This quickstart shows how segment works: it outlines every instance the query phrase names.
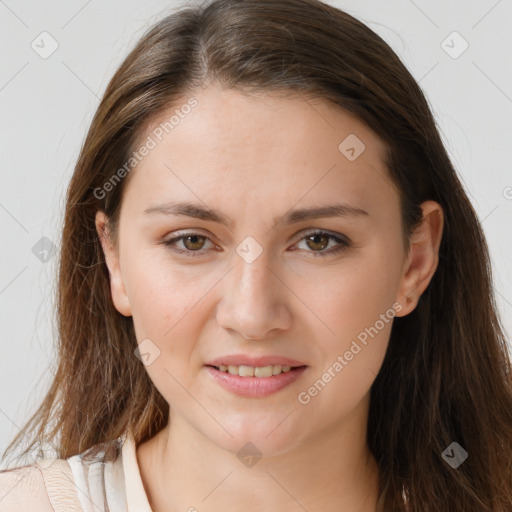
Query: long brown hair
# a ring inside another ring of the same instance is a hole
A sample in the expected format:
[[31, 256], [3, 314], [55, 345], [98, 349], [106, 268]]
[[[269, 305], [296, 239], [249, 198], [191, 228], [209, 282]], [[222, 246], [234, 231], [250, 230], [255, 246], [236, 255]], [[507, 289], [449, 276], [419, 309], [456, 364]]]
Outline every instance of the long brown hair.
[[[379, 512], [405, 510], [402, 495], [405, 488], [410, 512], [512, 511], [512, 377], [510, 357], [493, 294], [490, 260], [482, 228], [442, 143], [431, 112], [420, 87], [389, 46], [370, 29], [350, 15], [317, 0], [216, 0], [175, 11], [148, 30], [111, 79], [90, 127], [67, 192], [58, 281], [58, 364], [54, 380], [43, 402], [4, 453], [4, 457], [29, 434], [33, 446], [43, 442], [52, 444], [63, 459], [101, 443], [109, 443], [131, 429], [137, 444], [150, 438], [166, 425], [169, 407], [134, 354], [137, 345], [132, 319], [122, 316], [114, 307], [110, 293], [109, 276], [94, 222], [96, 210], [105, 210], [115, 237], [123, 190], [131, 174], [105, 192], [105, 185], [130, 158], [149, 119], [213, 80], [231, 89], [262, 91], [278, 90], [333, 102], [351, 112], [373, 129], [386, 144], [388, 174], [399, 190], [405, 241], [421, 219], [421, 202], [434, 199], [443, 207], [445, 221], [437, 270], [414, 311], [405, 317], [395, 318], [385, 359], [372, 387], [367, 440], [380, 468]], [[455, 441], [468, 452], [468, 458], [454, 470], [441, 455]]]

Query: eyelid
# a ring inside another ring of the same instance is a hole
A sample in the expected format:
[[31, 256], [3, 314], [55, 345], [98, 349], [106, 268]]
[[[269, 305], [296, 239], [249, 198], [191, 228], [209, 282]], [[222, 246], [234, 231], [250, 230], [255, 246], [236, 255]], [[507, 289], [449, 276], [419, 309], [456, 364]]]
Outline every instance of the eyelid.
[[307, 228], [301, 231], [297, 236], [295, 243], [299, 241], [308, 236], [316, 234], [324, 234], [345, 242], [350, 244], [350, 240], [346, 236], [341, 233], [334, 232], [321, 228]]

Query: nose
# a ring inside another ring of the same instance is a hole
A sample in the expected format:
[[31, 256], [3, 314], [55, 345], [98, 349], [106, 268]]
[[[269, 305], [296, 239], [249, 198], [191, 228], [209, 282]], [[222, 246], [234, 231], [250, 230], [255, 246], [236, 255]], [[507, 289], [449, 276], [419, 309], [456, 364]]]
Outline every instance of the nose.
[[270, 267], [264, 251], [260, 256], [250, 263], [235, 255], [233, 268], [223, 281], [222, 298], [217, 307], [217, 321], [224, 329], [236, 331], [248, 339], [265, 339], [271, 332], [289, 329], [291, 322], [291, 315], [288, 302], [291, 293], [285, 284], [283, 278]]

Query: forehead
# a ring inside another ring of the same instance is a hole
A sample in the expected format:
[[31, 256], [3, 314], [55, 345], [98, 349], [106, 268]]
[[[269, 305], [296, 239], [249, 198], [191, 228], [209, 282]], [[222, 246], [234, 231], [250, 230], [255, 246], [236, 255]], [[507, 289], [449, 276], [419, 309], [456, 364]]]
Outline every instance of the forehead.
[[216, 197], [217, 205], [250, 202], [266, 205], [281, 203], [290, 205], [309, 198], [315, 201], [320, 198], [333, 202], [343, 197], [358, 197], [363, 204], [356, 205], [364, 208], [394, 193], [384, 165], [385, 145], [371, 129], [347, 111], [324, 100], [307, 98], [298, 94], [268, 93], [249, 94], [215, 86], [210, 86], [183, 97], [166, 110], [153, 117], [146, 125], [139, 140], [139, 145], [151, 140], [152, 149], [138, 164], [131, 179], [139, 200], [154, 199], [194, 198], [209, 203]]

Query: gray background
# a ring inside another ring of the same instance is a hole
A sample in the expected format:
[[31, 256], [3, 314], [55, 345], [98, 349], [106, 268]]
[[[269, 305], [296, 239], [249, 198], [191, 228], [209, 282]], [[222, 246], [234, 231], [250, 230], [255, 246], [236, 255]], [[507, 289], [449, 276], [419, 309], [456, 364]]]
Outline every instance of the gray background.
[[[52, 257], [51, 244], [59, 245], [59, 232], [65, 191], [90, 121], [109, 80], [118, 66], [148, 26], [185, 2], [150, 0], [143, 3], [132, 0], [47, 0], [0, 0], [0, 33], [2, 48], [0, 74], [1, 147], [0, 182], [0, 225], [2, 237], [0, 276], [0, 324], [2, 328], [0, 367], [0, 450], [4, 449], [10, 439], [39, 403], [52, 375], [50, 367], [55, 358], [53, 316], [53, 298], [57, 257]], [[425, 91], [454, 164], [479, 215], [489, 243], [494, 267], [494, 286], [503, 321], [509, 335], [512, 331], [512, 267], [508, 261], [512, 246], [512, 166], [512, 79], [510, 51], [512, 47], [512, 0], [451, 1], [401, 0], [384, 2], [376, 0], [330, 0], [331, 4], [344, 9], [367, 24], [385, 39], [399, 55]], [[39, 53], [50, 50], [53, 39], [58, 45], [56, 51], [45, 59]], [[39, 36], [46, 31], [51, 36]]]

